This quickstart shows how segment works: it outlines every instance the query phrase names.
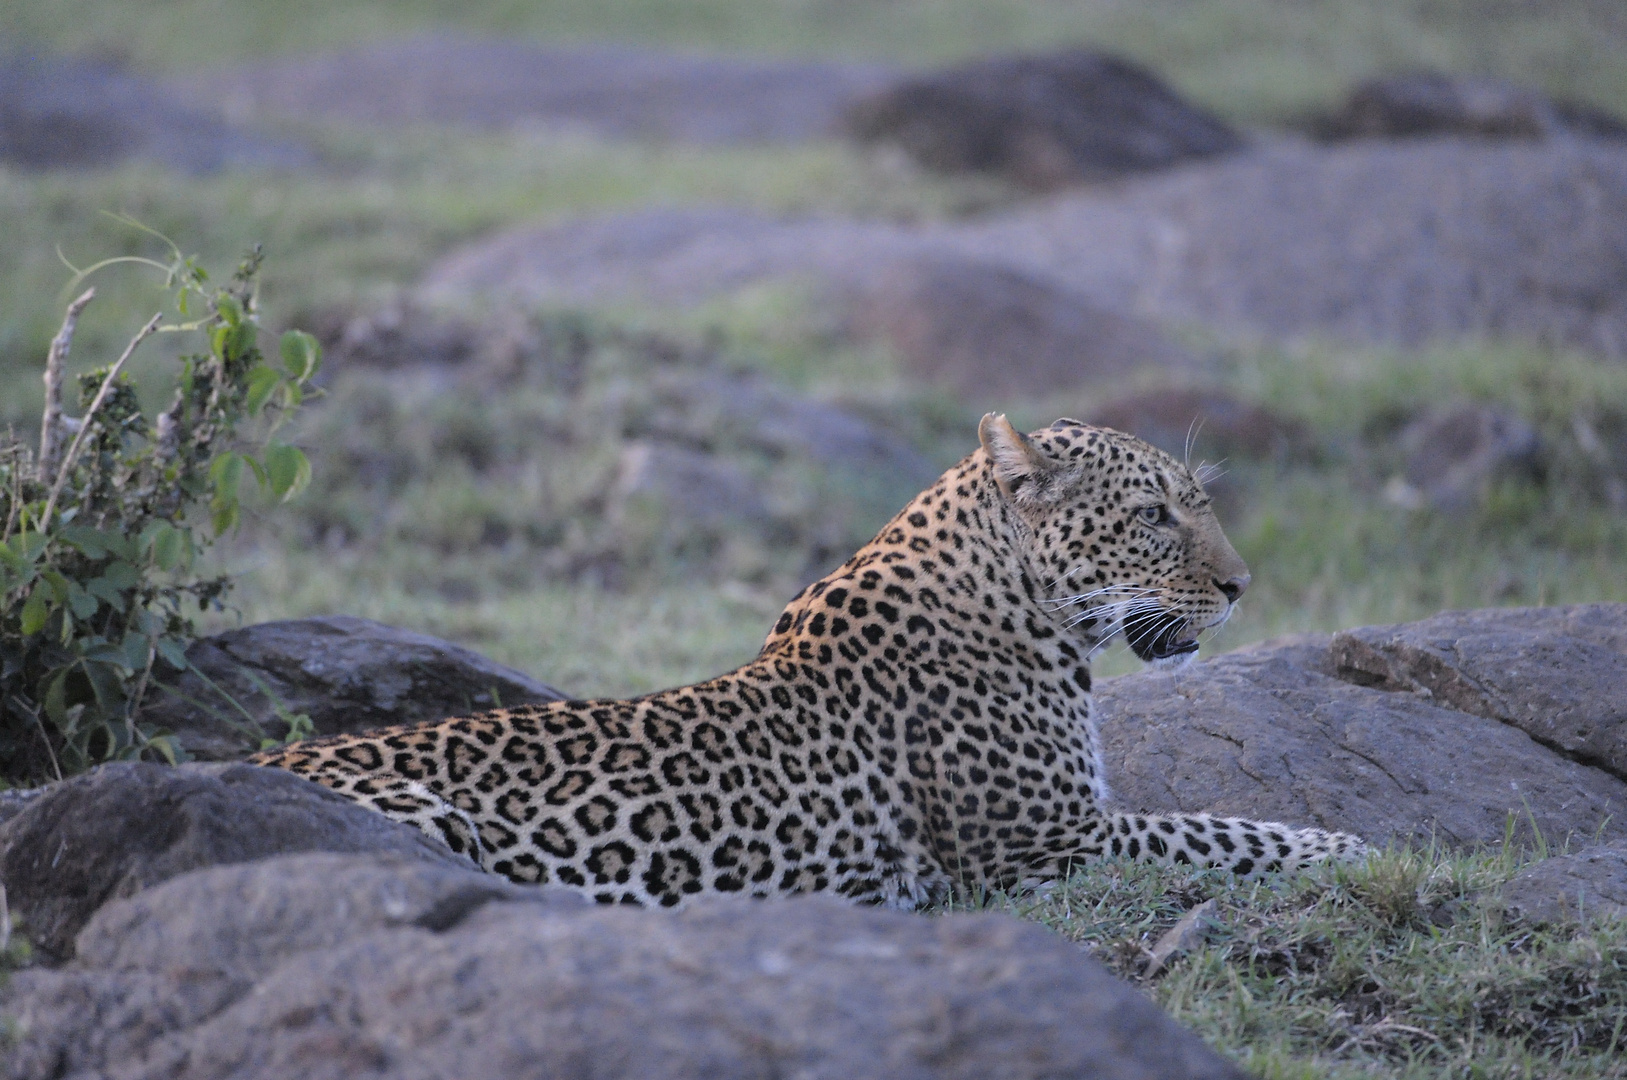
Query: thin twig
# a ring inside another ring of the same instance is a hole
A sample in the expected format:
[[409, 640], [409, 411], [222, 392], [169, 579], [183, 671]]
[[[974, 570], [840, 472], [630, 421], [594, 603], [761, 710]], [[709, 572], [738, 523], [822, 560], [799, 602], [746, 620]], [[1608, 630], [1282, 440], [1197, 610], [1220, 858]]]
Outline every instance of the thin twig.
[[60, 436], [62, 417], [60, 388], [63, 368], [70, 349], [78, 317], [95, 295], [94, 287], [86, 291], [68, 305], [62, 327], [50, 343], [44, 375], [45, 401], [42, 419], [40, 449], [35, 474], [42, 483], [53, 474]]
[[12, 923], [4, 884], [0, 884], [0, 956], [4, 956], [9, 948], [10, 939], [12, 935]]
[[96, 412], [102, 404], [125, 363], [129, 360], [141, 342], [157, 330], [162, 317], [162, 312], [156, 314], [134, 337], [109, 372], [80, 422], [80, 426], [58, 472], [39, 525], [39, 531], [43, 534], [49, 525], [57, 500], [66, 481], [72, 470]]

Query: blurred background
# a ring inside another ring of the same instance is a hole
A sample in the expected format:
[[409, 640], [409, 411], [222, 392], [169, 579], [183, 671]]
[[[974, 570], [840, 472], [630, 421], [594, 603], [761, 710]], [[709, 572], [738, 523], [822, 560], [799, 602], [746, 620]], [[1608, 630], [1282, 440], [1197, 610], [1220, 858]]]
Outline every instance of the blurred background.
[[[265, 244], [264, 325], [310, 329], [325, 345], [324, 394], [298, 421], [316, 481], [295, 503], [256, 513], [210, 556], [239, 579], [228, 611], [209, 614], [207, 627], [313, 614], [357, 614], [455, 639], [578, 695], [631, 693], [704, 677], [749, 659], [786, 598], [836, 565], [941, 470], [975, 447], [978, 416], [1004, 410], [1025, 428], [1068, 415], [1121, 428], [1224, 470], [1211, 490], [1256, 583], [1210, 653], [1280, 634], [1411, 619], [1447, 608], [1627, 600], [1627, 5], [1615, 0], [167, 0], [8, 3], [0, 15], [0, 424], [38, 425], [43, 361], [75, 266], [117, 255], [166, 256], [163, 243], [103, 212], [133, 217], [224, 272], [254, 242]], [[164, 299], [159, 277], [128, 267], [103, 270], [74, 346], [79, 368], [106, 363]], [[156, 410], [174, 362], [162, 341], [138, 355], [135, 375]]]

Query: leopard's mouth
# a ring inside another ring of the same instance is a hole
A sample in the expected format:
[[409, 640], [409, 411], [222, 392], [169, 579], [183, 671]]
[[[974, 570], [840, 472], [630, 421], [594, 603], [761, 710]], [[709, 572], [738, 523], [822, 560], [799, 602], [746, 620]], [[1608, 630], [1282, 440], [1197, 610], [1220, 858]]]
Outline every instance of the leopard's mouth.
[[1127, 619], [1124, 626], [1125, 637], [1133, 653], [1144, 662], [1149, 663], [1195, 653], [1199, 647], [1197, 632], [1183, 616], [1168, 612], [1154, 612]]

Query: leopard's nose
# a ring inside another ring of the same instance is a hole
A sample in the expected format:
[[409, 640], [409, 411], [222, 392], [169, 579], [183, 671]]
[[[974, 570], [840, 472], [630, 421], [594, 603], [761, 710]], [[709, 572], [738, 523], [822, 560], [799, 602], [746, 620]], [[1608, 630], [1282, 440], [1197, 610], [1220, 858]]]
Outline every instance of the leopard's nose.
[[1251, 582], [1251, 575], [1246, 572], [1223, 581], [1217, 578], [1212, 580], [1214, 584], [1227, 598], [1229, 603], [1235, 603], [1246, 590]]

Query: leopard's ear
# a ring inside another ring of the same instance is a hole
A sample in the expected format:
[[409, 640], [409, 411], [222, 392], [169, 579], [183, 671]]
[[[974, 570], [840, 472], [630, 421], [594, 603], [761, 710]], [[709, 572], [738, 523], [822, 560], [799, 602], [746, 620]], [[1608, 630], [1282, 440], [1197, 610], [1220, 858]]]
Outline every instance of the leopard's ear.
[[1002, 492], [1017, 505], [1032, 505], [1045, 501], [1057, 465], [1025, 436], [1014, 428], [1004, 414], [987, 413], [979, 424], [979, 440], [992, 463], [994, 476]]

